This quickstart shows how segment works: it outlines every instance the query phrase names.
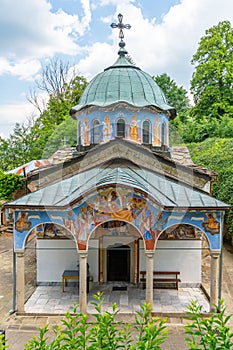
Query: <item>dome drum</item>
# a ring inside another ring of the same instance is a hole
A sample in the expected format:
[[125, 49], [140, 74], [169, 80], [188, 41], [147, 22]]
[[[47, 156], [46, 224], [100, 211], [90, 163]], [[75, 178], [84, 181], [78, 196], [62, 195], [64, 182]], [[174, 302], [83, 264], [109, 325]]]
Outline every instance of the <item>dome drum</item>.
[[116, 138], [122, 138], [139, 144], [150, 145], [154, 147], [162, 147], [169, 148], [168, 132], [168, 116], [164, 113], [155, 113], [147, 109], [134, 109], [118, 108], [113, 111], [107, 112], [97, 108], [87, 114], [85, 113], [80, 113], [78, 119], [78, 145], [87, 146], [105, 143]]

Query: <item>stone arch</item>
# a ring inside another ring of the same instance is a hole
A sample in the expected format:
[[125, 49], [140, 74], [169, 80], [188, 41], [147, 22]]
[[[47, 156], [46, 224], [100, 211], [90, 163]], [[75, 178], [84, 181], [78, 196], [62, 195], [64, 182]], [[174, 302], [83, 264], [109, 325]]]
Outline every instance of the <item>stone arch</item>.
[[77, 244], [75, 235], [64, 225], [58, 223], [54, 221], [42, 221], [44, 222], [35, 223], [33, 227], [29, 228], [31, 229], [27, 231], [23, 239], [22, 246], [20, 250], [25, 250], [25, 245], [29, 237], [33, 232], [33, 230], [34, 230], [38, 227], [45, 224], [53, 224], [61, 227], [70, 233], [70, 234], [73, 238], [73, 239]]

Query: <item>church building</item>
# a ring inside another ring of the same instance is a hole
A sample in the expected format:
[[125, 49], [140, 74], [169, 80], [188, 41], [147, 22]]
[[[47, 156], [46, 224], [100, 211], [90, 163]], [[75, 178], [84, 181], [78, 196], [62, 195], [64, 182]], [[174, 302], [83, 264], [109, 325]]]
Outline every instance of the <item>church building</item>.
[[[120, 29], [120, 39], [118, 55], [116, 62], [94, 77], [84, 91], [79, 103], [70, 110], [70, 116], [77, 121], [77, 146], [72, 149], [72, 153], [65, 161], [47, 165], [28, 174], [28, 186], [30, 193], [4, 205], [14, 212], [14, 250], [16, 258], [16, 304], [18, 312], [24, 312], [25, 296], [25, 251], [29, 237], [34, 233], [36, 237], [37, 257], [37, 284], [61, 283], [64, 271], [77, 271], [79, 280], [79, 303], [81, 311], [87, 312], [88, 279], [90, 275], [93, 279], [93, 283], [100, 286], [105, 283], [129, 283], [142, 288], [141, 284], [145, 284], [145, 301], [153, 305], [154, 278], [159, 284], [164, 277], [167, 283], [175, 281], [177, 286], [202, 286], [202, 248], [205, 241], [211, 255], [210, 297], [210, 311], [214, 311], [214, 306], [218, 301], [221, 277], [220, 260], [222, 245], [224, 211], [228, 209], [228, 205], [210, 196], [211, 184], [216, 178], [216, 174], [199, 166], [195, 166], [189, 158], [182, 162], [184, 155], [181, 151], [185, 147], [169, 147], [169, 121], [176, 117], [176, 109], [168, 104], [164, 94], [151, 76], [132, 63], [128, 58], [125, 46], [123, 30], [131, 26], [122, 23], [122, 15], [118, 15], [119, 23], [111, 25]], [[175, 276], [171, 276], [174, 271], [179, 273]]]

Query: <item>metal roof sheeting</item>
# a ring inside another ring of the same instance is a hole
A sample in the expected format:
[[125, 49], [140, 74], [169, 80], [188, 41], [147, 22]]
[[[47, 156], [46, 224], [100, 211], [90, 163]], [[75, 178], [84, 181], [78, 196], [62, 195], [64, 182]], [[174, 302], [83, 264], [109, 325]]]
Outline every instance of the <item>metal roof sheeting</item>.
[[81, 110], [86, 107], [93, 106], [105, 107], [120, 102], [124, 102], [136, 107], [140, 107], [153, 106], [165, 111], [170, 111], [173, 118], [176, 114], [175, 108], [168, 105], [165, 97], [162, 91], [151, 76], [130, 63], [125, 57], [119, 57], [115, 64], [109, 67], [92, 79], [84, 91], [78, 105], [74, 106], [71, 110], [71, 114]]
[[38, 190], [6, 204], [7, 207], [54, 207], [55, 210], [58, 207], [66, 207], [76, 202], [87, 195], [87, 193], [93, 192], [99, 188], [114, 185], [120, 185], [129, 187], [141, 191], [149, 196], [156, 202], [163, 207], [176, 208], [199, 208], [228, 209], [228, 205], [212, 197], [207, 194], [147, 170], [138, 168], [133, 166], [122, 166], [116, 165], [115, 167], [101, 168], [94, 168]]

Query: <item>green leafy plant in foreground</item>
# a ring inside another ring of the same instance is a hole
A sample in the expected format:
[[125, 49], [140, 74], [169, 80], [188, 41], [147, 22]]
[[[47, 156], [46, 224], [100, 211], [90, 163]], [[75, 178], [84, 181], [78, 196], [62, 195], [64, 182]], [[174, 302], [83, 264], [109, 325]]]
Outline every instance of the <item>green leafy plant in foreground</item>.
[[214, 313], [209, 317], [203, 318], [201, 314], [202, 310], [202, 306], [198, 305], [194, 299], [188, 307], [188, 313], [189, 315], [188, 320], [192, 321], [185, 326], [185, 333], [190, 336], [185, 339], [190, 349], [203, 350], [201, 349], [216, 350], [223, 350], [232, 349], [233, 345], [233, 334], [227, 324], [229, 321], [232, 315], [226, 315], [226, 308], [224, 305], [223, 300], [220, 300], [219, 313]]
[[137, 343], [133, 345], [131, 349], [140, 350], [152, 349], [157, 350], [161, 349], [160, 345], [166, 340], [166, 336], [168, 332], [167, 332], [165, 324], [166, 320], [162, 320], [157, 317], [152, 316], [152, 309], [150, 304], [144, 303], [141, 306], [141, 311], [137, 311], [136, 324], [135, 328], [138, 334], [138, 339]]
[[[49, 340], [48, 325], [41, 329], [39, 337], [35, 337], [29, 341], [25, 348], [27, 350], [70, 350], [74, 349], [91, 350], [115, 350], [119, 349], [128, 350], [160, 350], [162, 345], [166, 339], [167, 333], [165, 324], [166, 320], [160, 319], [152, 315], [152, 309], [150, 305], [146, 303], [142, 304], [140, 310], [136, 312], [134, 327], [130, 323], [126, 323], [116, 320], [120, 310], [116, 304], [112, 304], [111, 311], [103, 311], [103, 304], [104, 301], [103, 294], [99, 292], [94, 296], [95, 300], [92, 304], [97, 312], [93, 315], [96, 321], [88, 324], [87, 315], [77, 311], [77, 304], [74, 304], [73, 313], [67, 312], [64, 319], [61, 321], [62, 325], [53, 329], [55, 336], [53, 340]], [[233, 334], [228, 325], [231, 315], [226, 315], [226, 309], [222, 300], [219, 301], [219, 313], [214, 313], [208, 317], [202, 316], [202, 306], [198, 305], [197, 301], [192, 301], [188, 308], [188, 312], [189, 316], [186, 318], [190, 321], [184, 328], [187, 336], [185, 340], [190, 349], [203, 350], [224, 350], [233, 349]]]
[[5, 350], [9, 348], [8, 344], [7, 346], [6, 343], [5, 335], [4, 334], [0, 334], [0, 350]]
[[[114, 303], [111, 307], [111, 311], [103, 311], [102, 305], [104, 301], [103, 294], [99, 292], [94, 296], [95, 300], [91, 303], [95, 306], [96, 313], [92, 315], [96, 318], [92, 324], [87, 323], [87, 315], [82, 313], [77, 312], [77, 304], [74, 304], [73, 313], [67, 312], [64, 319], [61, 321], [62, 325], [53, 329], [55, 338], [50, 341], [48, 335], [49, 330], [48, 325], [40, 329], [39, 337], [33, 337], [25, 347], [26, 350], [69, 350], [73, 349], [92, 350], [114, 350], [118, 349], [129, 350], [137, 349], [146, 350], [157, 350], [161, 349], [160, 345], [164, 342], [166, 338], [165, 321], [151, 315], [151, 306], [145, 303], [141, 305], [141, 310], [137, 312], [136, 319], [136, 324], [133, 329], [131, 323], [124, 323], [116, 320], [116, 317], [119, 313], [119, 307]], [[137, 332], [137, 339], [133, 339], [132, 332]]]

